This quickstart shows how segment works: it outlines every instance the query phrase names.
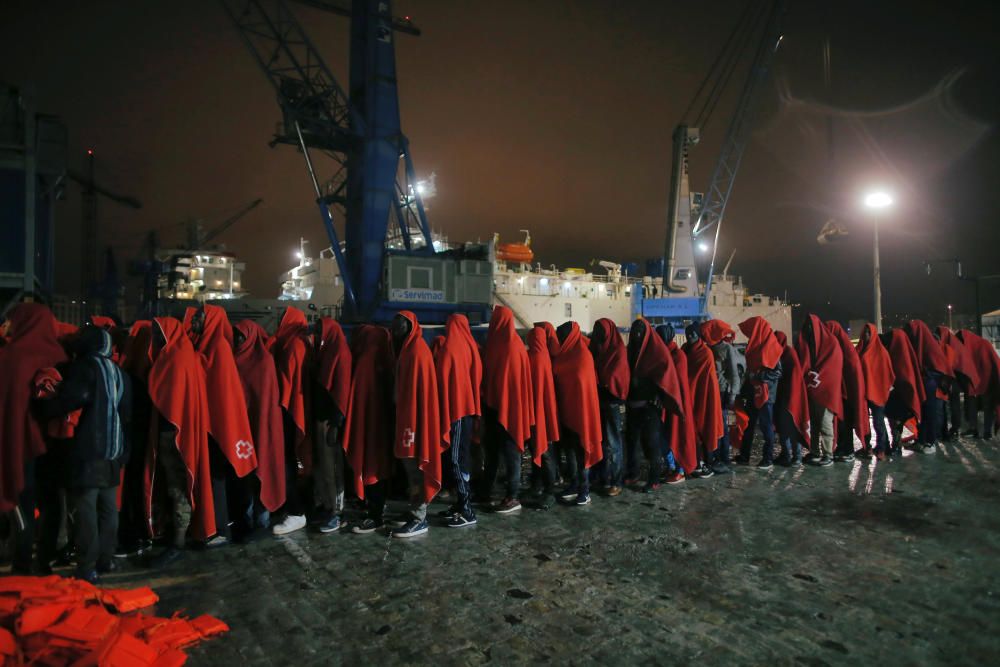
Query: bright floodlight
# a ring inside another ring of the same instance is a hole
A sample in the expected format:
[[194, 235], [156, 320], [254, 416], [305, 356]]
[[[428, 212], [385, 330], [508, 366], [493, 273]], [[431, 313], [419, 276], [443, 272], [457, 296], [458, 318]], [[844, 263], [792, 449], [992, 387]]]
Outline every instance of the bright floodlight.
[[418, 182], [416, 186], [416, 192], [421, 195], [425, 194], [426, 187], [425, 186], [422, 182]]
[[708, 251], [710, 247], [708, 243], [706, 242], [699, 242], [698, 247], [699, 251], [703, 252], [707, 252]]
[[298, 259], [302, 259], [303, 258], [303, 254], [301, 251], [297, 251], [295, 254]]
[[894, 203], [892, 196], [886, 192], [876, 191], [866, 195], [864, 199], [864, 205], [868, 208], [877, 209], [881, 209], [889, 207]]

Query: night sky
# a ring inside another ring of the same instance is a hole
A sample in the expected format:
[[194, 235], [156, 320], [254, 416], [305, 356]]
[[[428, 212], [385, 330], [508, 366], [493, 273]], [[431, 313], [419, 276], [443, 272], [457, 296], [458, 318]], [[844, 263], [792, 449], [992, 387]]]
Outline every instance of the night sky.
[[[969, 273], [999, 273], [1000, 143], [994, 128], [1000, 116], [999, 2], [925, 3], [853, 0], [842, 2], [791, 2], [780, 50], [722, 231], [720, 261], [737, 248], [733, 269], [757, 291], [783, 295], [829, 318], [871, 317], [871, 223], [858, 204], [869, 183], [891, 187], [899, 203], [881, 224], [884, 311], [943, 319], [947, 302], [958, 312], [972, 310], [972, 285], [956, 281], [944, 264], [928, 279], [923, 260], [960, 257]], [[453, 240], [486, 239], [496, 230], [508, 241], [529, 227], [539, 262], [584, 267], [593, 258], [643, 262], [663, 247], [668, 189], [670, 134], [744, 6], [746, 0], [609, 2], [399, 0], [393, 11], [411, 15], [424, 35], [396, 37], [402, 120], [420, 176], [436, 173], [438, 195], [428, 203], [431, 225]], [[299, 234], [312, 241], [312, 253], [327, 245], [301, 156], [293, 148], [266, 146], [280, 115], [273, 94], [220, 7], [211, 1], [102, 0], [86, 2], [7, 1], [0, 8], [0, 80], [34, 88], [39, 110], [59, 115], [69, 127], [72, 167], [83, 168], [85, 148], [96, 149], [98, 182], [144, 202], [141, 212], [101, 200], [102, 243], [112, 243], [122, 265], [137, 253], [148, 229], [157, 228], [164, 241], [182, 241], [182, 220], [201, 216], [211, 225], [259, 196], [265, 203], [220, 238], [249, 264], [244, 284], [259, 296], [277, 296], [277, 275], [293, 263]], [[79, 282], [79, 192], [71, 188], [58, 213], [57, 290], [71, 294]], [[296, 13], [338, 77], [346, 83], [348, 19], [296, 6]], [[704, 189], [733, 105], [732, 94], [721, 103], [692, 157], [692, 189]], [[842, 244], [820, 246], [815, 236], [831, 216], [852, 230]], [[822, 47], [829, 38], [832, 56], [831, 85], [823, 83]], [[985, 309], [1000, 307], [1000, 288], [986, 291]], [[825, 131], [834, 117], [832, 151]]]

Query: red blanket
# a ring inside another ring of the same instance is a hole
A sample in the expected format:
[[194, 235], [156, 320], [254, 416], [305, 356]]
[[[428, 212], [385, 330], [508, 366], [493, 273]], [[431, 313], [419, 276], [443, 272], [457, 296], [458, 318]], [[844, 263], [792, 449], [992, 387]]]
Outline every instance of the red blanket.
[[285, 480], [283, 430], [277, 374], [273, 357], [267, 349], [267, 334], [261, 326], [250, 320], [243, 320], [235, 326], [245, 339], [235, 350], [235, 362], [240, 378], [256, 450], [257, 462], [256, 474], [261, 483], [260, 496], [261, 502], [268, 511], [275, 512], [285, 503], [286, 495]]
[[533, 459], [536, 465], [542, 466], [542, 457], [548, 449], [550, 443], [560, 440], [559, 420], [554, 381], [546, 331], [542, 326], [536, 325], [528, 334], [528, 358], [531, 372], [535, 422], [532, 434], [533, 448]]
[[195, 341], [195, 347], [202, 357], [206, 375], [206, 397], [208, 405], [209, 432], [239, 477], [244, 477], [257, 467], [257, 456], [242, 385], [233, 354], [233, 339], [232, 328], [225, 311], [220, 306], [204, 305], [204, 327]]
[[878, 406], [885, 406], [895, 380], [891, 357], [878, 335], [874, 324], [868, 323], [865, 326], [856, 348], [863, 372], [866, 400]]
[[701, 336], [709, 346], [713, 346], [723, 341], [731, 343], [735, 340], [736, 333], [729, 324], [721, 320], [713, 319], [702, 323], [700, 328]]
[[790, 415], [803, 444], [808, 448], [811, 441], [809, 408], [806, 387], [802, 367], [795, 350], [788, 342], [785, 333], [780, 331], [775, 333], [775, 337], [783, 348], [781, 360], [782, 368], [782, 375], [777, 386], [776, 409], [785, 411]]
[[595, 335], [592, 339], [590, 347], [594, 358], [599, 385], [615, 398], [623, 401], [627, 399], [630, 381], [630, 373], [625, 345], [615, 323], [607, 318], [600, 318], [594, 324]]
[[139, 320], [134, 323], [129, 332], [129, 337], [125, 344], [123, 357], [122, 368], [131, 375], [145, 382], [152, 362], [149, 354], [152, 332], [152, 322], [148, 320]]
[[310, 346], [305, 315], [299, 310], [293, 307], [288, 307], [282, 317], [272, 348], [275, 359], [278, 376], [280, 404], [283, 410], [293, 419], [296, 431], [294, 443], [285, 443], [294, 445], [297, 457], [304, 469], [305, 475], [310, 473], [312, 454], [308, 437], [311, 414], [308, 391], [308, 374], [310, 366], [309, 351]]
[[776, 339], [770, 326], [765, 319], [759, 316], [754, 316], [740, 323], [739, 328], [747, 336], [748, 341], [744, 354], [747, 364], [747, 372], [751, 377], [750, 382], [754, 389], [754, 405], [759, 408], [766, 404], [770, 398], [768, 394], [768, 384], [753, 377], [757, 373], [764, 369], [774, 369], [780, 360], [782, 353], [782, 347]]
[[972, 395], [985, 397], [988, 402], [987, 409], [994, 409], [997, 413], [997, 417], [1000, 418], [1000, 358], [990, 342], [968, 330], [961, 330], [959, 334], [964, 344], [968, 348], [976, 369], [977, 381], [971, 388]]
[[560, 343], [558, 353], [552, 357], [552, 370], [555, 386], [559, 417], [561, 425], [576, 434], [585, 453], [585, 467], [590, 468], [603, 458], [601, 443], [603, 438], [597, 384], [598, 380], [593, 358], [576, 322], [573, 322], [565, 339]]
[[394, 360], [390, 333], [386, 328], [370, 325], [362, 325], [353, 332], [351, 345], [353, 368], [350, 403], [351, 407], [345, 425], [343, 443], [346, 458], [353, 474], [353, 487], [359, 498], [365, 499], [365, 485], [372, 485], [391, 478], [393, 464], [391, 439], [393, 419], [393, 386]]
[[953, 377], [954, 370], [948, 362], [947, 358], [939, 343], [934, 338], [926, 323], [920, 320], [911, 320], [907, 326], [907, 331], [923, 372], [935, 371], [946, 377]]
[[671, 449], [677, 462], [685, 473], [689, 474], [698, 467], [698, 461], [697, 442], [695, 428], [693, 398], [688, 379], [687, 358], [672, 339], [667, 347], [674, 363], [681, 391], [681, 397], [682, 415], [668, 417]]
[[951, 350], [953, 357], [952, 367], [957, 375], [963, 378], [967, 386], [978, 384], [978, 373], [975, 361], [970, 351], [964, 344], [948, 327], [938, 326], [937, 331], [942, 348], [946, 351]]
[[534, 424], [533, 402], [531, 378], [526, 349], [515, 329], [513, 315], [509, 308], [497, 305], [493, 311], [486, 340], [483, 367], [484, 375], [483, 404], [497, 412], [499, 422], [522, 452]]
[[481, 414], [480, 397], [480, 390], [482, 382], [482, 363], [466, 317], [460, 314], [453, 314], [446, 320], [445, 333], [440, 347], [434, 355], [441, 406], [441, 423], [445, 430], [445, 442], [450, 444], [450, 430], [453, 423], [466, 416], [477, 416]]
[[704, 340], [700, 339], [685, 344], [683, 349], [687, 357], [688, 377], [692, 400], [695, 431], [700, 445], [708, 452], [715, 451], [724, 432], [724, 428], [718, 379], [716, 372], [714, 355]]
[[396, 417], [395, 423], [394, 452], [396, 457], [401, 459], [414, 458], [423, 474], [424, 500], [429, 503], [441, 488], [441, 454], [443, 450], [444, 432], [440, 419], [438, 390], [434, 362], [429, 348], [423, 339], [421, 328], [414, 313], [400, 310], [399, 314], [410, 321], [411, 329], [401, 348], [396, 362], [395, 395]]
[[910, 410], [918, 422], [921, 420], [922, 405], [926, 398], [925, 391], [921, 376], [920, 362], [906, 333], [901, 329], [893, 329], [890, 334], [890, 342], [888, 348], [895, 378], [893, 386], [893, 393], [899, 392], [899, 397]]
[[352, 372], [352, 357], [346, 338], [340, 325], [333, 318], [323, 317], [319, 321], [315, 345], [317, 362], [316, 366], [317, 382], [326, 390], [340, 414], [346, 417], [349, 411], [350, 387]]
[[45, 447], [41, 425], [33, 416], [30, 409], [35, 373], [43, 368], [54, 367], [66, 360], [66, 353], [57, 340], [56, 319], [46, 306], [35, 303], [20, 303], [8, 313], [9, 327], [7, 344], [0, 348], [0, 457], [0, 511], [5, 512], [13, 509], [24, 486], [24, 467], [26, 462], [44, 453]]
[[632, 377], [649, 381], [659, 389], [660, 397], [663, 402], [665, 411], [677, 415], [683, 414], [683, 396], [679, 377], [672, 357], [666, 345], [643, 318], [635, 320], [630, 330], [630, 346], [634, 346], [633, 339], [638, 335], [642, 337], [632, 359], [633, 351], [629, 352], [632, 365]]
[[[182, 323], [173, 318], [164, 317], [154, 319], [167, 343], [159, 350], [153, 345], [150, 352], [153, 361], [148, 380], [150, 398], [156, 411], [176, 429], [175, 442], [188, 475], [187, 493], [192, 507], [192, 531], [198, 539], [206, 539], [216, 533], [208, 450], [208, 435], [209, 421], [205, 373], [199, 358], [183, 329]], [[147, 449], [144, 493], [146, 518], [152, 535], [152, 507], [153, 489], [156, 467], [157, 444], [154, 440]], [[156, 418], [151, 423], [153, 438], [159, 437]]]
[[852, 426], [860, 441], [864, 443], [870, 429], [870, 422], [866, 397], [866, 390], [864, 380], [864, 374], [859, 356], [847, 333], [839, 322], [829, 321], [826, 325], [831, 334], [836, 338], [840, 345], [843, 357], [843, 396], [845, 403], [845, 416], [844, 421]]
[[809, 314], [796, 342], [796, 352], [801, 363], [808, 396], [811, 404], [815, 403], [829, 410], [839, 419], [843, 419], [843, 353], [837, 339], [833, 336], [816, 315]]

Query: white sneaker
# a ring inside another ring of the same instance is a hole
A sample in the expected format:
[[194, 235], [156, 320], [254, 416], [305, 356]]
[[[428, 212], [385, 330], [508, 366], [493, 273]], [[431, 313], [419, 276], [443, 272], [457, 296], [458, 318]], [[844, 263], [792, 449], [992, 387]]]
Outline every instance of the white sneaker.
[[307, 523], [305, 515], [288, 515], [285, 519], [273, 527], [273, 534], [277, 536], [288, 534], [304, 528]]

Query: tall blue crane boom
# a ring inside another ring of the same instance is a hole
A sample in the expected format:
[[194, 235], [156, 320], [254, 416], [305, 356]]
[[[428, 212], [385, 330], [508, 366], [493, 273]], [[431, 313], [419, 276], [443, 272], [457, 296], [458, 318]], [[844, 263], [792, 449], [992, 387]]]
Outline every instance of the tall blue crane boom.
[[[386, 297], [386, 239], [393, 219], [409, 257], [433, 257], [433, 242], [418, 188], [408, 141], [401, 130], [395, 61], [394, 32], [420, 34], [408, 19], [393, 18], [389, 0], [353, 0], [350, 9], [332, 3], [309, 0], [303, 4], [351, 16], [349, 93], [343, 90], [285, 2], [281, 0], [220, 0], [253, 56], [275, 90], [284, 120], [272, 143], [296, 144], [303, 154], [326, 231], [345, 286], [345, 317], [358, 320], [387, 319], [396, 309], [407, 306], [419, 312], [422, 304], [396, 303]], [[330, 158], [335, 165], [333, 176], [322, 182], [317, 174], [316, 153]], [[334, 221], [344, 221], [346, 252], [342, 252]], [[396, 290], [405, 295], [444, 294], [444, 290]]]

